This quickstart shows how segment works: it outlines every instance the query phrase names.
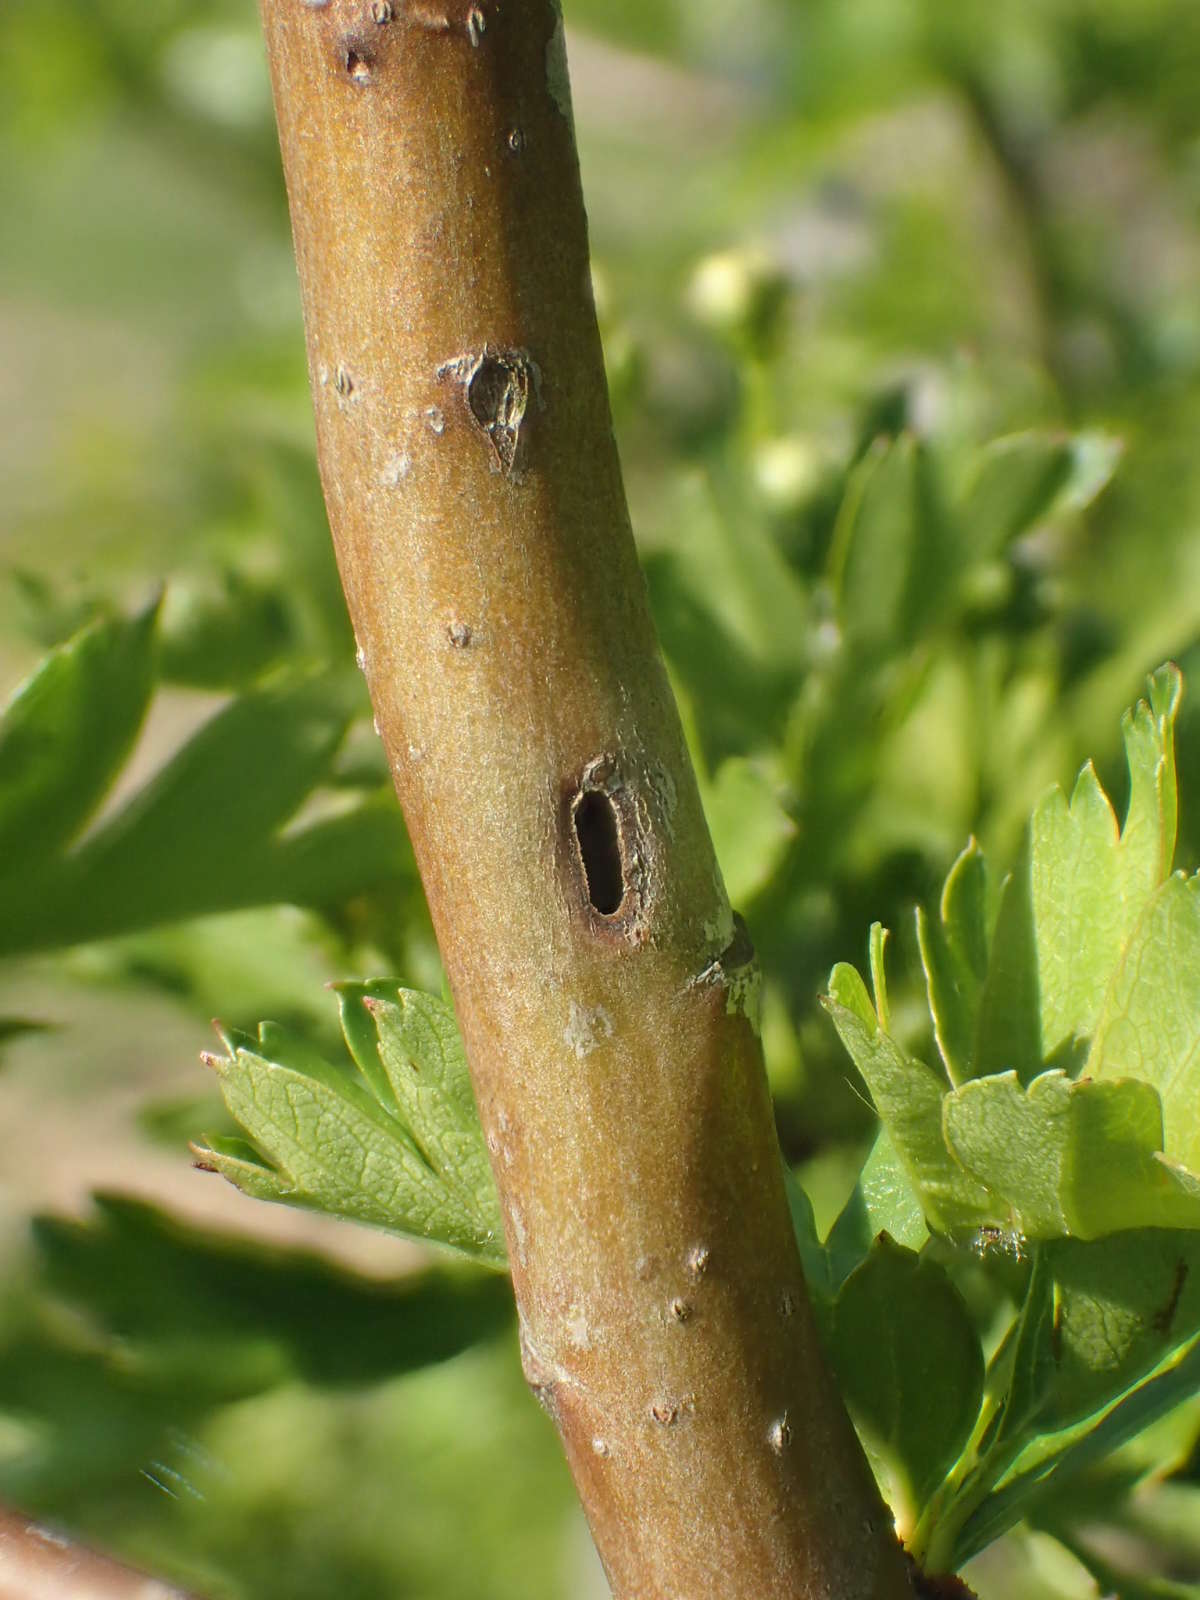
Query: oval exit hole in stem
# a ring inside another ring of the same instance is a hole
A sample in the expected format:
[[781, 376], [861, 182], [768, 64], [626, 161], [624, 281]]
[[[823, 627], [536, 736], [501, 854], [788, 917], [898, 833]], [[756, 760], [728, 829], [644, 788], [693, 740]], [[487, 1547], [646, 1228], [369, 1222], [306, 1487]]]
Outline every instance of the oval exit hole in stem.
[[587, 790], [580, 796], [573, 809], [573, 824], [591, 906], [599, 915], [612, 916], [619, 910], [625, 897], [625, 888], [618, 819], [612, 800], [600, 790]]

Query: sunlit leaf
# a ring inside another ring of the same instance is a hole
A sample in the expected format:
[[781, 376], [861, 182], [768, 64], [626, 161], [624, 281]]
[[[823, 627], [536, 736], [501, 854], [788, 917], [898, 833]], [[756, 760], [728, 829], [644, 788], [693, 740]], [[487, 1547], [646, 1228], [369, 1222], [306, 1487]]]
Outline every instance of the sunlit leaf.
[[1129, 811], [1121, 829], [1090, 764], [1083, 768], [1069, 802], [1057, 787], [1034, 810], [1026, 851], [1004, 893], [977, 1022], [977, 1070], [981, 1073], [1013, 1069], [1027, 1082], [1046, 1065], [1080, 1065], [1080, 1052], [1095, 1028], [1110, 979], [1152, 894], [1168, 877], [1175, 846], [1176, 818], [1174, 727], [1180, 699], [1180, 677], [1174, 668], [1163, 668], [1151, 681], [1150, 697], [1125, 718], [1124, 735], [1131, 782]]
[[253, 1142], [214, 1140], [198, 1148], [199, 1159], [254, 1196], [327, 1212], [449, 1247], [499, 1269], [506, 1261], [497, 1200], [456, 1025], [445, 1003], [384, 981], [341, 988], [343, 1025], [354, 1060], [330, 1061], [302, 1040], [270, 1023], [261, 1024], [257, 1040], [237, 1033], [224, 1036], [226, 1055], [207, 1058], [216, 1072], [227, 1108]]
[[844, 1045], [864, 1078], [897, 1158], [920, 1197], [929, 1225], [946, 1234], [972, 1230], [991, 1216], [988, 1192], [953, 1159], [942, 1136], [941, 1111], [945, 1084], [932, 1069], [909, 1054], [884, 1030], [858, 973], [844, 964], [832, 972], [826, 1005]]

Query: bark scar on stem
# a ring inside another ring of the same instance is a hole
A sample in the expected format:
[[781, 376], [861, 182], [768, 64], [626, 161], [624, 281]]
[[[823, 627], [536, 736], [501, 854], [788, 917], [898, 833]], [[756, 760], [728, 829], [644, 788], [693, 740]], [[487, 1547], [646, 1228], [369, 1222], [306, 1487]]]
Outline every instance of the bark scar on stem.
[[746, 925], [740, 914], [733, 912], [734, 938], [723, 952], [689, 982], [689, 989], [718, 984], [726, 989], [726, 1013], [744, 1015], [757, 1035], [760, 1030], [761, 990], [761, 973], [753, 944]]
[[570, 1373], [542, 1353], [535, 1345], [524, 1316], [518, 1315], [519, 1350], [523, 1374], [527, 1385], [537, 1400], [550, 1416], [557, 1419], [560, 1393], [564, 1389], [577, 1389], [581, 1386]]
[[495, 6], [489, 7], [474, 1], [465, 5], [459, 4], [434, 3], [430, 0], [410, 0], [404, 14], [406, 20], [430, 31], [447, 33], [463, 31], [473, 48], [479, 48], [490, 20], [494, 20]]
[[452, 381], [458, 384], [470, 424], [487, 438], [492, 452], [494, 470], [507, 477], [519, 477], [525, 451], [525, 429], [531, 401], [543, 408], [540, 370], [525, 349], [496, 348], [489, 344], [480, 352], [465, 353], [440, 364], [434, 375], [440, 382]]

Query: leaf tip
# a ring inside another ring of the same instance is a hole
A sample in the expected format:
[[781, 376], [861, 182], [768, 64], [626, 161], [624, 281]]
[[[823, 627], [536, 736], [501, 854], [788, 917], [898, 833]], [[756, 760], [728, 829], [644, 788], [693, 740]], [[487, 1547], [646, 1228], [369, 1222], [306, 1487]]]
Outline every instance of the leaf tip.
[[193, 1159], [191, 1164], [193, 1169], [198, 1172], [220, 1175], [220, 1168], [216, 1161], [216, 1156], [214, 1151], [206, 1145], [190, 1142], [188, 1147]]
[[1182, 671], [1175, 661], [1167, 661], [1154, 671], [1147, 680], [1151, 708], [1156, 716], [1173, 721], [1182, 703], [1184, 692], [1184, 680]]
[[869, 957], [874, 1007], [880, 1026], [885, 1033], [890, 1033], [890, 1006], [887, 988], [885, 966], [887, 944], [891, 932], [880, 923], [872, 923], [869, 939]]

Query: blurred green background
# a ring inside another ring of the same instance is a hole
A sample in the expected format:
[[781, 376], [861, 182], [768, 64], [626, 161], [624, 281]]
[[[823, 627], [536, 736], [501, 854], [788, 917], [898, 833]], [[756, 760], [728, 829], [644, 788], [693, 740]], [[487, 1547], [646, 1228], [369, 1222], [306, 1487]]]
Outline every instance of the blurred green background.
[[[0, 1496], [216, 1598], [597, 1597], [605, 1593], [550, 1428], [524, 1393], [503, 1286], [378, 1235], [256, 1205], [190, 1168], [186, 1140], [225, 1125], [197, 1058], [215, 1014], [236, 1027], [270, 1016], [336, 1040], [328, 979], [384, 973], [437, 989], [441, 972], [352, 656], [316, 477], [296, 285], [257, 17], [249, 0], [8, 0], [0, 13], [0, 215], [0, 683], [6, 689], [91, 618], [135, 614], [165, 582], [146, 725], [83, 816], [82, 862], [0, 863]], [[784, 1144], [827, 1222], [854, 1177], [870, 1118], [816, 999], [833, 960], [861, 960], [872, 919], [896, 928], [895, 1012], [915, 993], [911, 906], [931, 896], [969, 833], [1006, 860], [1034, 799], [1090, 756], [1120, 795], [1119, 717], [1157, 663], [1174, 656], [1194, 683], [1182, 723], [1182, 865], [1195, 866], [1200, 840], [1200, 13], [1192, 0], [859, 0], [566, 0], [575, 106], [617, 428], [653, 601], [733, 897], [747, 917], [767, 971], [765, 1031]], [[1022, 1531], [974, 1575], [982, 1598], [1094, 1595], [1057, 1544]], [[97, 1188], [140, 1198], [92, 1207]]]

